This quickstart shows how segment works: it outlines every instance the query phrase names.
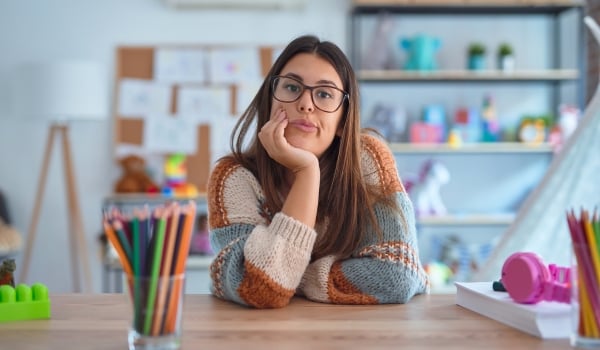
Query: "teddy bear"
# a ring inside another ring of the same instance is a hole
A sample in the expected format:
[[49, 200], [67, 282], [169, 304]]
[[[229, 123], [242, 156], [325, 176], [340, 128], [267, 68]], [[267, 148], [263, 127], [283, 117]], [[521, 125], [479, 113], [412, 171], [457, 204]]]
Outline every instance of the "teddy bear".
[[130, 155], [120, 159], [119, 162], [123, 171], [121, 178], [114, 184], [114, 191], [117, 193], [149, 193], [158, 192], [158, 187], [156, 184], [146, 172], [145, 165], [145, 161], [142, 157], [134, 155]]

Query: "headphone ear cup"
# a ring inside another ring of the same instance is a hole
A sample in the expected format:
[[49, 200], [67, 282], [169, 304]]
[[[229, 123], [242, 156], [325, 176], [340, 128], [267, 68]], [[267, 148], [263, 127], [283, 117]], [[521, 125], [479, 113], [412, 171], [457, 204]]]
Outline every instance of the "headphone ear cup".
[[551, 279], [550, 273], [539, 256], [533, 253], [513, 253], [505, 262], [502, 268], [502, 282], [507, 291], [512, 299], [520, 303], [537, 303], [543, 299], [545, 283]]

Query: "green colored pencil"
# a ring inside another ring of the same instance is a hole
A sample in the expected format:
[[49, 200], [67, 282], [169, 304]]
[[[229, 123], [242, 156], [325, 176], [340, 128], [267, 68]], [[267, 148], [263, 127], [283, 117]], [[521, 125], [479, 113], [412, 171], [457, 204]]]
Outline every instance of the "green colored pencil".
[[166, 227], [166, 219], [163, 213], [159, 213], [160, 216], [157, 221], [157, 226], [153, 238], [155, 241], [155, 245], [153, 254], [150, 274], [150, 278], [147, 304], [146, 311], [146, 316], [144, 326], [144, 334], [149, 335], [153, 321], [154, 308], [157, 289], [157, 284], [160, 270]]

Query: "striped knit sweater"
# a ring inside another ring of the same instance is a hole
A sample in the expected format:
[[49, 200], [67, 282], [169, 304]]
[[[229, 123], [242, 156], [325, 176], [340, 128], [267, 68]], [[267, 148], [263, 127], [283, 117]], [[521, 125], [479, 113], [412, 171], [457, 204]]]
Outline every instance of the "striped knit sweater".
[[392, 153], [384, 143], [372, 136], [363, 136], [361, 140], [363, 174], [369, 183], [380, 183], [384, 192], [396, 197], [405, 221], [397, 213], [381, 205], [375, 208], [376, 217], [383, 232], [382, 238], [373, 231], [350, 258], [341, 261], [330, 255], [310, 262], [312, 248], [318, 233], [326, 231], [324, 227], [318, 225], [313, 229], [281, 212], [271, 214], [264, 207], [264, 195], [257, 180], [250, 171], [231, 160], [225, 160], [218, 163], [210, 176], [208, 191], [209, 221], [212, 247], [218, 253], [210, 267], [210, 273], [212, 282], [211, 291], [215, 296], [241, 304], [258, 308], [273, 308], [286, 306], [294, 295], [302, 295], [311, 300], [327, 303], [352, 304], [405, 303], [416, 294], [429, 292], [429, 280], [419, 260], [413, 207], [400, 181]]

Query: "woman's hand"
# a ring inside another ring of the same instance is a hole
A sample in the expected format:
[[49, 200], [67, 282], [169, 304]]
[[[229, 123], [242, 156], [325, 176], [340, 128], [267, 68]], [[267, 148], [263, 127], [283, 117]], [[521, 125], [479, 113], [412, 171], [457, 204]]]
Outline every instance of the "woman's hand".
[[271, 118], [261, 129], [258, 134], [259, 139], [261, 143], [270, 157], [295, 173], [311, 167], [315, 165], [318, 167], [318, 159], [313, 153], [293, 146], [288, 142], [284, 135], [285, 129], [288, 123], [287, 113], [283, 110], [278, 108], [271, 117]]

